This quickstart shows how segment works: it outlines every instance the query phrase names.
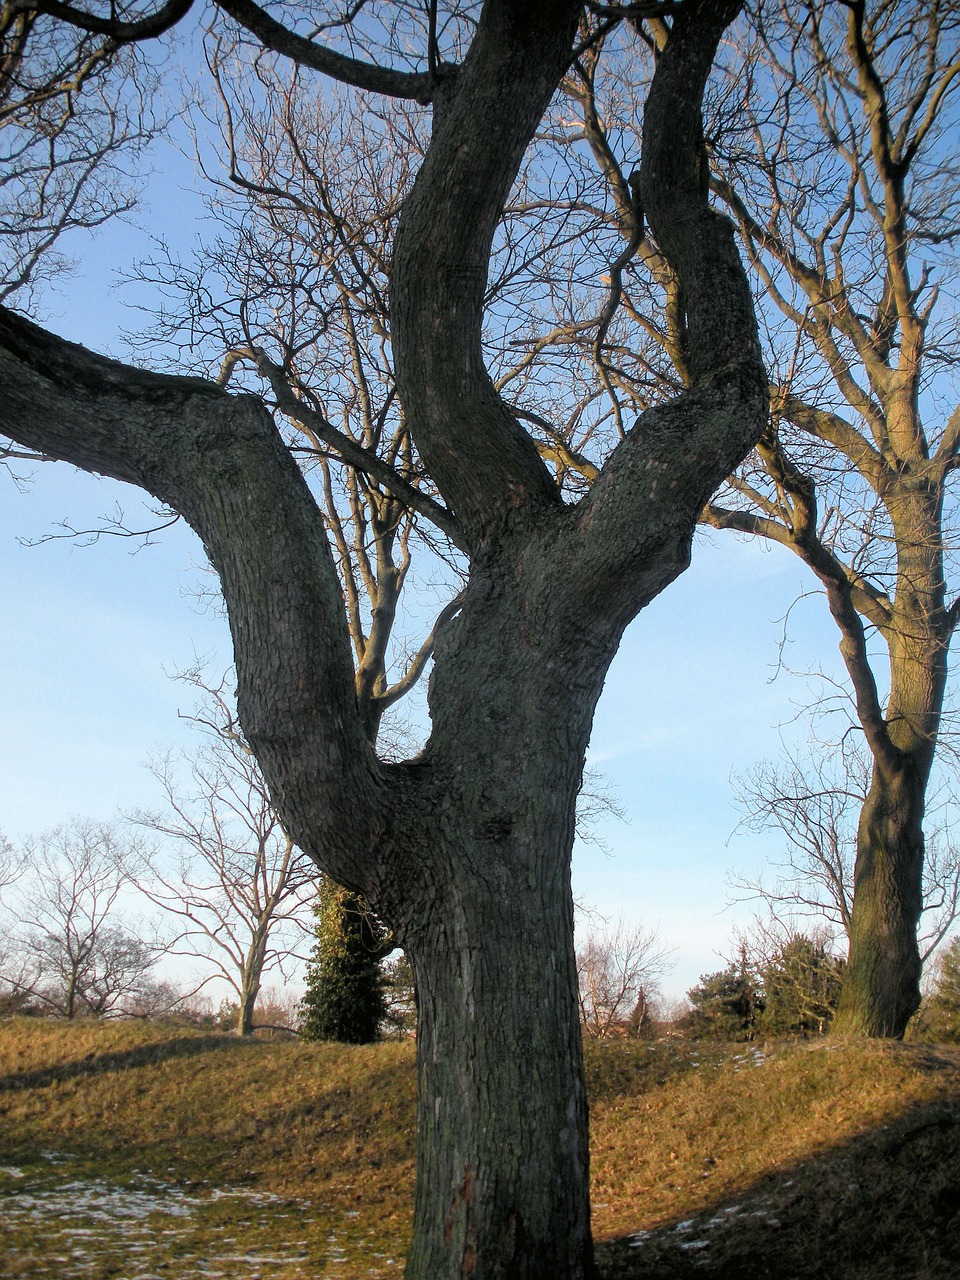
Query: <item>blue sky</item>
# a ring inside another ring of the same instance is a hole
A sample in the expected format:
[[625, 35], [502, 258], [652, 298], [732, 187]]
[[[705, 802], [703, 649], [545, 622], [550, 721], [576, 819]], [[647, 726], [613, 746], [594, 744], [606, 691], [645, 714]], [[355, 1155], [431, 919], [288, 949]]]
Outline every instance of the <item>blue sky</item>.
[[[772, 681], [781, 617], [801, 585], [799, 569], [789, 557], [725, 538], [698, 546], [691, 569], [635, 620], [611, 669], [596, 719], [589, 760], [613, 784], [627, 820], [606, 819], [599, 830], [608, 851], [580, 844], [573, 863], [577, 896], [611, 919], [656, 926], [677, 955], [667, 989], [681, 995], [702, 972], [718, 967], [734, 925], [750, 912], [725, 910], [727, 870], [757, 868], [773, 844], [757, 836], [729, 839], [738, 820], [730, 789], [731, 774], [778, 750], [777, 726], [790, 721], [798, 683], [784, 674]], [[18, 538], [39, 539], [62, 519], [86, 528], [119, 500], [133, 521], [138, 500], [135, 492], [59, 465], [42, 468], [22, 494], [6, 479], [0, 514], [0, 571], [7, 589], [0, 624], [0, 661], [6, 677], [0, 716], [0, 828], [13, 837], [55, 825], [74, 814], [109, 820], [119, 810], [158, 803], [157, 785], [142, 763], [156, 747], [191, 743], [191, 731], [177, 716], [192, 707], [192, 693], [170, 675], [204, 657], [219, 672], [231, 661], [227, 624], [192, 597], [203, 559], [197, 539], [182, 524], [133, 555], [130, 542], [109, 537], [85, 548], [60, 540], [24, 547]], [[818, 628], [805, 635], [800, 624], [797, 649], [808, 654]], [[824, 629], [828, 659], [833, 637]], [[816, 601], [804, 609], [814, 619]]]
[[[737, 822], [730, 775], [779, 750], [781, 724], [789, 737], [805, 731], [789, 724], [802, 684], [775, 671], [782, 615], [808, 583], [791, 555], [714, 534], [698, 543], [692, 567], [633, 623], [611, 670], [596, 721], [589, 760], [612, 782], [628, 820], [601, 824], [609, 852], [578, 845], [574, 864], [575, 892], [607, 918], [657, 927], [677, 960], [665, 987], [679, 996], [704, 972], [719, 968], [735, 924], [747, 920], [749, 909], [726, 910], [728, 869], [755, 870], [774, 846], [762, 837], [731, 836]], [[5, 585], [0, 640], [5, 695], [0, 703], [0, 828], [11, 838], [52, 826], [75, 814], [106, 820], [123, 810], [158, 802], [157, 785], [142, 764], [156, 747], [190, 743], [190, 731], [177, 714], [192, 707], [191, 693], [169, 676], [205, 657], [218, 673], [231, 661], [225, 621], [199, 607], [190, 593], [201, 572], [202, 552], [193, 534], [181, 524], [135, 554], [131, 542], [109, 537], [84, 548], [60, 539], [26, 547], [18, 539], [40, 540], [65, 519], [78, 528], [92, 527], [119, 502], [132, 525], [143, 517], [136, 492], [59, 465], [36, 468], [23, 492], [0, 474], [0, 574]], [[115, 224], [97, 237], [66, 246], [79, 258], [76, 274], [62, 281], [40, 317], [54, 330], [100, 350], [123, 355], [120, 329], [137, 327], [140, 317], [123, 309], [132, 294], [115, 288], [117, 272], [146, 248], [137, 224]], [[188, 163], [169, 149], [159, 154], [140, 219], [186, 245], [202, 217]], [[806, 602], [791, 620], [791, 666], [835, 665], [836, 642], [821, 600]]]

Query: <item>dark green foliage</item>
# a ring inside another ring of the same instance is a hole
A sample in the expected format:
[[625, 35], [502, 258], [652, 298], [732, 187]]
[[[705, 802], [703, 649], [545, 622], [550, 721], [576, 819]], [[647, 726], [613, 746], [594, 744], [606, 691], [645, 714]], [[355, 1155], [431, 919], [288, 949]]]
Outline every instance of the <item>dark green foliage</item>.
[[737, 961], [721, 971], [702, 976], [697, 986], [687, 993], [693, 1007], [682, 1027], [691, 1038], [734, 1041], [752, 1040], [758, 1036], [821, 1035], [828, 1030], [840, 998], [845, 962], [831, 952], [827, 940], [798, 933], [782, 934], [774, 941], [765, 936], [759, 948], [744, 939]]
[[754, 1038], [759, 1017], [763, 1010], [763, 1003], [758, 975], [754, 970], [744, 950], [737, 962], [718, 972], [701, 976], [699, 983], [686, 994], [693, 1007], [686, 1020], [685, 1031], [694, 1038], [730, 1041], [746, 1041]]
[[313, 909], [316, 920], [314, 945], [306, 974], [307, 990], [300, 1007], [302, 1019], [300, 1034], [304, 1040], [324, 1040], [356, 1044], [371, 1043], [379, 1038], [381, 1026], [387, 1012], [381, 963], [384, 954], [385, 930], [361, 898], [325, 876], [321, 880], [316, 904]]
[[235, 1031], [238, 1024], [240, 1006], [238, 1001], [224, 998], [221, 1002], [216, 1013], [212, 1019], [214, 1025], [225, 1031]]
[[960, 938], [955, 938], [941, 957], [933, 990], [923, 1010], [923, 1034], [925, 1039], [937, 1042], [960, 1042]]
[[385, 1032], [400, 1039], [406, 1038], [416, 1033], [417, 999], [412, 967], [405, 953], [401, 951], [384, 963], [383, 971], [386, 1008]]
[[844, 962], [830, 952], [824, 940], [797, 933], [789, 937], [761, 969], [764, 1005], [760, 1023], [761, 1032], [770, 1035], [820, 1035], [826, 1032], [836, 1010], [842, 986]]

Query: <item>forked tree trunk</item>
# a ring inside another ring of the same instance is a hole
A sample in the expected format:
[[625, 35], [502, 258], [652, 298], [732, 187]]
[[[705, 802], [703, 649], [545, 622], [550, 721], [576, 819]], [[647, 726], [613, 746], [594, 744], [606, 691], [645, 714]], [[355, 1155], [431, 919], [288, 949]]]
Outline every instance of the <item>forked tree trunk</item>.
[[200, 533], [223, 586], [235, 644], [240, 718], [290, 836], [332, 877], [365, 895], [394, 928], [414, 963], [420, 997], [418, 1187], [408, 1280], [587, 1280], [593, 1273], [588, 1217], [587, 1114], [580, 1048], [569, 872], [575, 804], [591, 722], [606, 670], [628, 622], [686, 567], [696, 518], [713, 489], [755, 442], [767, 415], [767, 386], [748, 288], [729, 226], [707, 203], [700, 102], [718, 41], [740, 6], [736, 0], [688, 0], [677, 7], [647, 100], [640, 182], [646, 220], [677, 275], [685, 302], [691, 386], [673, 400], [642, 414], [613, 452], [588, 496], [569, 508], [519, 421], [495, 390], [483, 362], [482, 332], [491, 248], [522, 159], [572, 56], [581, 6], [568, 1], [485, 0], [469, 53], [455, 77], [439, 73], [431, 147], [403, 210], [391, 261], [391, 317], [398, 392], [423, 461], [470, 556], [470, 579], [459, 616], [437, 633], [430, 693], [432, 735], [421, 757], [390, 766], [374, 758], [361, 718], [339, 586], [320, 508], [262, 405], [201, 382], [144, 374], [83, 354], [0, 311], [0, 360], [6, 391], [0, 417], [26, 445], [144, 487], [183, 514]]
[[901, 1038], [920, 1001], [921, 963], [917, 939], [917, 928], [922, 906], [924, 784], [912, 768], [888, 777], [877, 767], [859, 821], [849, 957], [834, 1029], [838, 1034]]

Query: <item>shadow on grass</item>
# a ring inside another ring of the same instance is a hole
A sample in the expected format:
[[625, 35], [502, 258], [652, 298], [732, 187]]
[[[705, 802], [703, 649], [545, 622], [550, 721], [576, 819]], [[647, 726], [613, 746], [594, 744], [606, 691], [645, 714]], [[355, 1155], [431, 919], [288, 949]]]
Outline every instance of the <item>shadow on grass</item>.
[[135, 1047], [123, 1051], [91, 1052], [77, 1060], [31, 1071], [22, 1071], [0, 1076], [0, 1092], [40, 1089], [64, 1081], [139, 1068], [173, 1059], [189, 1059], [214, 1051], [237, 1053], [255, 1046], [255, 1042], [223, 1035], [209, 1035], [177, 1038]]
[[724, 1043], [658, 1040], [654, 1041], [613, 1041], [586, 1041], [585, 1046], [585, 1070], [591, 1106], [601, 1103], [610, 1103], [623, 1098], [634, 1098], [640, 1093], [712, 1066], [718, 1067], [732, 1060], [755, 1061], [765, 1055], [762, 1045], [745, 1044], [734, 1048], [738, 1051], [731, 1056], [730, 1046]]
[[764, 1174], [690, 1217], [663, 1222], [647, 1232], [603, 1242], [598, 1247], [598, 1262], [603, 1280], [693, 1280], [699, 1276], [731, 1280], [955, 1280], [960, 1276], [960, 1097], [913, 1106], [888, 1123], [801, 1161]]

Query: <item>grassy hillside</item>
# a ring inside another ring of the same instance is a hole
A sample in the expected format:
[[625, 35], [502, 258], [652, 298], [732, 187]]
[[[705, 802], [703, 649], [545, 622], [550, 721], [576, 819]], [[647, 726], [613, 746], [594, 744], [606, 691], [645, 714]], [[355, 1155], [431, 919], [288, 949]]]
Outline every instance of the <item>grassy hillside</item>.
[[[394, 1044], [366, 1048], [251, 1041], [143, 1024], [64, 1024], [13, 1020], [0, 1026], [0, 1274], [14, 1278], [205, 1277], [347, 1280], [400, 1276], [410, 1215], [415, 1092], [412, 1048]], [[592, 1102], [594, 1223], [604, 1277], [777, 1276], [778, 1280], [960, 1277], [960, 1061], [951, 1051], [899, 1045], [772, 1045], [763, 1049], [621, 1043], [591, 1048], [587, 1063]]]

